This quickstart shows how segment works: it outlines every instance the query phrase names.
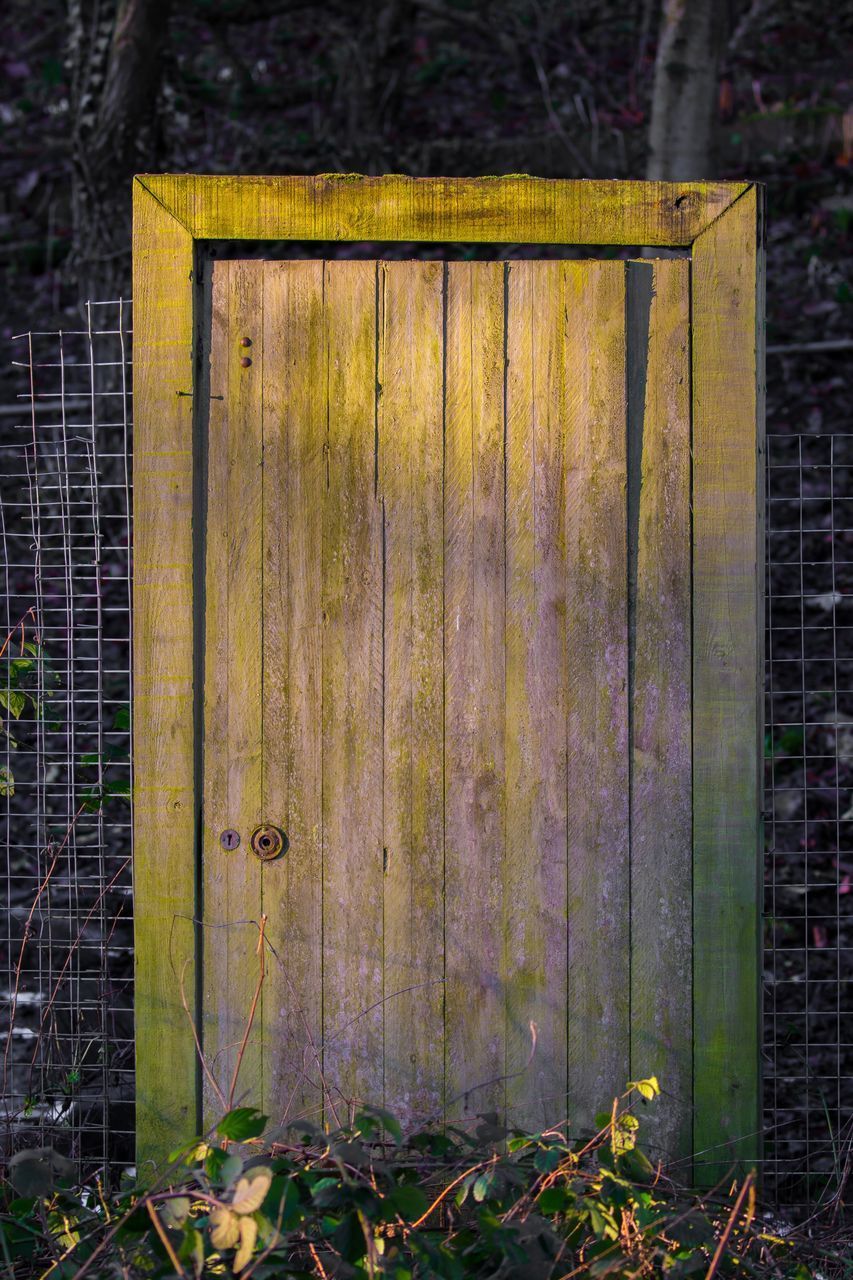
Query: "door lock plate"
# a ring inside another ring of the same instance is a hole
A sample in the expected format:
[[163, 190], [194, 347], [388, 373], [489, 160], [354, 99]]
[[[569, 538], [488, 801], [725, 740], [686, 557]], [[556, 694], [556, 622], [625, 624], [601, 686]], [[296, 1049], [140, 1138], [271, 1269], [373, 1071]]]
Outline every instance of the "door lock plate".
[[286, 833], [274, 824], [263, 824], [254, 830], [250, 839], [250, 846], [254, 854], [263, 861], [272, 861], [288, 851], [289, 843]]

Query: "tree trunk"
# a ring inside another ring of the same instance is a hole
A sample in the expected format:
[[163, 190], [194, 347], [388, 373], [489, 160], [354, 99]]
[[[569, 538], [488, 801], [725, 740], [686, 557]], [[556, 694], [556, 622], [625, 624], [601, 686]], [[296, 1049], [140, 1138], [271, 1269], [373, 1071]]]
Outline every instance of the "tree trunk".
[[73, 247], [72, 265], [76, 272], [81, 299], [105, 300], [129, 291], [130, 270], [131, 180], [134, 171], [157, 168], [152, 145], [157, 94], [161, 72], [161, 50], [168, 23], [172, 0], [69, 0], [69, 36], [74, 120]]
[[716, 0], [663, 0], [655, 70], [650, 128], [650, 148], [646, 175], [648, 179], [681, 181], [706, 179], [713, 175], [713, 127], [716, 96], [717, 66], [722, 46], [724, 7]]

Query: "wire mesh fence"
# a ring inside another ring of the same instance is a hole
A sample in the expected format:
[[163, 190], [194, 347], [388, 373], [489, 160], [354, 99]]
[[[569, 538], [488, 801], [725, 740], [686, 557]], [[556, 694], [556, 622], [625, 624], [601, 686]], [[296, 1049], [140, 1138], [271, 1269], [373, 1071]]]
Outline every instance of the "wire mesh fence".
[[853, 1151], [853, 707], [853, 434], [769, 436], [767, 460], [766, 733], [765, 1014], [765, 1184], [780, 1201], [815, 1206], [829, 1200], [844, 1185]]
[[[0, 455], [0, 535], [3, 557], [0, 675], [0, 801], [6, 910], [0, 946], [3, 1143], [8, 1148], [47, 1143], [106, 1170], [133, 1160], [132, 919], [130, 777], [130, 307], [125, 301], [89, 305], [87, 327], [76, 332], [23, 334], [17, 340], [18, 405], [3, 410]], [[853, 620], [853, 514], [850, 481], [853, 435], [788, 434], [769, 437], [767, 455], [765, 998], [765, 1191], [779, 1203], [813, 1208], [830, 1200], [845, 1180], [853, 1144]]]
[[18, 403], [3, 412], [0, 457], [0, 533], [3, 575], [0, 626], [0, 785], [5, 903], [0, 951], [3, 1146], [52, 1145], [91, 1166], [132, 1159], [133, 1101], [131, 834], [129, 772], [130, 690], [129, 567], [130, 425], [130, 315], [127, 303], [89, 304], [85, 330], [24, 334], [15, 339]]

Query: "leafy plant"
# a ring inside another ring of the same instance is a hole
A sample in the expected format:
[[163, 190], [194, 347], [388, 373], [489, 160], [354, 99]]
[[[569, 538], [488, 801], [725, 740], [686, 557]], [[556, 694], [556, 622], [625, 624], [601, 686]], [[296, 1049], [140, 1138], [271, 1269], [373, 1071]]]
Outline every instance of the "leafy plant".
[[[125, 772], [129, 766], [128, 750], [109, 744], [102, 751], [86, 753], [80, 757], [79, 764], [83, 769], [98, 769], [98, 780], [87, 783], [78, 796], [85, 812], [97, 812], [108, 800], [115, 798], [130, 801], [130, 785], [128, 777], [106, 779], [104, 775], [106, 770], [112, 766], [124, 766]], [[128, 704], [122, 704], [115, 713], [110, 732], [130, 732], [130, 712]]]
[[[16, 724], [28, 710], [33, 720], [44, 720], [46, 701], [52, 697], [54, 687], [59, 684], [59, 677], [43, 647], [38, 643], [23, 638], [23, 623], [22, 637], [17, 656], [13, 654], [11, 647], [12, 633], [7, 637], [0, 651], [0, 730], [13, 750], [19, 747]], [[15, 780], [11, 767], [7, 764], [0, 767], [0, 796], [14, 796]]]
[[756, 1218], [754, 1176], [743, 1178], [729, 1199], [700, 1201], [674, 1186], [638, 1147], [638, 1107], [658, 1098], [658, 1082], [636, 1080], [602, 1117], [598, 1132], [585, 1141], [572, 1140], [561, 1128], [531, 1134], [504, 1130], [493, 1115], [483, 1116], [473, 1133], [461, 1128], [425, 1129], [404, 1137], [396, 1118], [379, 1109], [363, 1107], [349, 1127], [321, 1131], [306, 1121], [262, 1139], [268, 1119], [252, 1107], [232, 1108], [209, 1135], [173, 1153], [166, 1171], [147, 1187], [125, 1186], [108, 1200], [99, 1189], [73, 1187], [69, 1165], [48, 1148], [14, 1156], [0, 1222], [8, 1273], [105, 1280], [107, 1276], [186, 1277], [390, 1277], [394, 1280], [461, 1280], [465, 1277], [664, 1277], [757, 1275], [765, 1265], [785, 1280], [809, 1280], [813, 1273], [792, 1239], [763, 1232]]

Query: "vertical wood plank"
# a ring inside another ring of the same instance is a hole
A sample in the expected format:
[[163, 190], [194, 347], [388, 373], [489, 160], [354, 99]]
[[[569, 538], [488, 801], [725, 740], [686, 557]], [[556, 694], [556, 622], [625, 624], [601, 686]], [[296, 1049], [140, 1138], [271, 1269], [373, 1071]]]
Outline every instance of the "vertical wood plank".
[[376, 359], [376, 263], [349, 261], [325, 265], [325, 301], [328, 383], [327, 487], [324, 506], [322, 547], [324, 612], [322, 695], [323, 756], [324, 1070], [329, 1088], [344, 1102], [382, 1097], [383, 1050], [382, 655], [382, 514], [376, 491], [375, 409]]
[[658, 1075], [666, 1099], [643, 1117], [643, 1129], [656, 1154], [668, 1159], [688, 1152], [692, 1135], [692, 878], [691, 727], [689, 261], [665, 260], [628, 264], [628, 520], [632, 722], [631, 759], [631, 1079]]
[[505, 1024], [503, 912], [504, 835], [505, 565], [504, 530], [504, 268], [502, 263], [450, 263], [447, 268], [445, 440], [445, 724], [446, 1090], [450, 1117], [505, 1110]]
[[264, 1110], [278, 1121], [306, 1116], [318, 1123], [322, 1116], [321, 1061], [322, 1025], [322, 717], [321, 694], [322, 615], [322, 521], [326, 471], [324, 450], [327, 414], [323, 303], [323, 265], [320, 261], [264, 263], [264, 697], [263, 804], [266, 819], [283, 827], [290, 841], [286, 856], [262, 868], [267, 935], [276, 953], [268, 952], [264, 1005]]
[[[263, 266], [262, 262], [218, 262], [213, 266], [206, 565], [204, 737], [204, 815], [202, 854], [203, 942], [203, 1047], [214, 1076], [227, 1096], [258, 977], [258, 922], [263, 909], [260, 861], [249, 850], [250, 833], [264, 820], [261, 791], [263, 742], [263, 529], [262, 510]], [[237, 1091], [245, 1105], [258, 1105], [262, 1095], [262, 1007], [243, 1057]], [[222, 1106], [205, 1081], [204, 1127], [216, 1120]], [[220, 833], [229, 828], [240, 832], [241, 845], [231, 853], [221, 848]], [[240, 366], [248, 351], [241, 344], [242, 337], [252, 340], [249, 368]]]
[[[142, 188], [134, 186], [134, 375], [133, 626], [134, 898], [137, 1140], [136, 1157], [140, 1172], [197, 1132], [197, 1059], [192, 1030], [181, 1003], [179, 979], [182, 975], [191, 1010], [195, 1016], [195, 865], [196, 803], [194, 770], [193, 663], [193, 412], [192, 387], [193, 242], [188, 231]], [[163, 281], [177, 279], [180, 287], [165, 290]]]
[[762, 489], [763, 407], [763, 190], [753, 187], [695, 241], [693, 261], [693, 474], [694, 900], [694, 999], [695, 1179], [705, 1185], [714, 1184], [734, 1165], [747, 1168], [760, 1154], [759, 1034], [760, 1030], [760, 745], [763, 733], [763, 670], [761, 618], [763, 591]]
[[[570, 376], [565, 345], [566, 267], [563, 263], [511, 263], [508, 268], [507, 312], [506, 565], [506, 860], [505, 883], [507, 1042], [507, 1110], [511, 1123], [536, 1130], [565, 1121], [567, 1068], [566, 986], [566, 714], [566, 406]], [[536, 1026], [536, 1054], [525, 1071], [531, 1048], [530, 1021]]]
[[580, 262], [567, 265], [567, 355], [569, 367], [567, 487], [568, 817], [568, 1083], [570, 1116], [574, 1129], [588, 1125], [595, 1113], [625, 1088], [629, 1068], [630, 916], [629, 884], [627, 555], [626, 535], [625, 266], [616, 262]]
[[443, 801], [442, 504], [443, 473], [442, 388], [443, 265], [437, 262], [407, 263], [380, 263], [379, 440], [386, 555], [385, 598], [384, 849], [385, 1101], [405, 1126], [442, 1112], [444, 1005]]

